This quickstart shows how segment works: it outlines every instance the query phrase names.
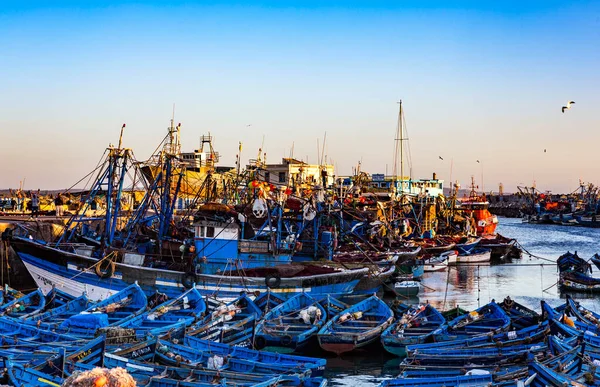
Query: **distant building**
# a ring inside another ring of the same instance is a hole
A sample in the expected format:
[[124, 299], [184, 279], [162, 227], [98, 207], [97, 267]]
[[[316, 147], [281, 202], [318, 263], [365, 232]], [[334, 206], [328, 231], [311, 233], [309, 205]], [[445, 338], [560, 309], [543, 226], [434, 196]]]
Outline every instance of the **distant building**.
[[392, 176], [386, 176], [382, 174], [373, 174], [369, 183], [370, 188], [382, 190], [389, 190], [396, 185], [397, 189], [397, 192], [403, 192], [412, 195], [417, 195], [424, 194], [431, 197], [436, 197], [443, 193], [443, 186], [444, 180], [437, 179], [436, 173], [434, 174], [432, 179], [412, 179], [405, 177], [402, 181]]
[[263, 165], [259, 168], [254, 165], [249, 165], [247, 170], [256, 170], [258, 174], [259, 179], [278, 186], [300, 186], [304, 184], [313, 185], [313, 184], [320, 185], [325, 181], [327, 187], [333, 184], [335, 177], [333, 165], [324, 165], [308, 164], [300, 160], [292, 158], [283, 158], [281, 164], [267, 164]]

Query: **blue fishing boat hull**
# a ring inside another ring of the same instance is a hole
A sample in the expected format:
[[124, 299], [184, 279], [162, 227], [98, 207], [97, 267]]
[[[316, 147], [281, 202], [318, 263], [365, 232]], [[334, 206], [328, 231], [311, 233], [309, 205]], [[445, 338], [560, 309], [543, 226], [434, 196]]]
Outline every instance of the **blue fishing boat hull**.
[[326, 360], [322, 359], [302, 356], [277, 353], [262, 351], [239, 347], [229, 345], [200, 339], [196, 337], [185, 336], [184, 341], [185, 345], [194, 349], [212, 354], [215, 354], [223, 357], [230, 356], [238, 356], [245, 359], [261, 362], [274, 363], [295, 367], [300, 364], [311, 370], [311, 376], [315, 377], [319, 377], [323, 376], [326, 364]]
[[[85, 292], [91, 300], [99, 300], [107, 298], [137, 281], [147, 295], [151, 295], [158, 291], [172, 298], [178, 297], [185, 288], [184, 283], [189, 273], [116, 263], [114, 272], [109, 278], [101, 278], [95, 274], [93, 267], [98, 261], [93, 258], [83, 256], [55, 249], [38, 241], [32, 241], [26, 238], [14, 237], [11, 244], [41, 290], [45, 293], [49, 292], [53, 286], [59, 287], [69, 294], [79, 296]], [[196, 288], [202, 295], [215, 296], [225, 299], [234, 299], [242, 292], [264, 292], [268, 290], [286, 299], [303, 292], [307, 293], [316, 298], [321, 298], [328, 295], [339, 296], [350, 294], [363, 276], [367, 273], [368, 268], [352, 270], [342, 270], [331, 273], [300, 277], [280, 278], [276, 286], [267, 284], [271, 278], [199, 274], [193, 274]]]
[[[308, 345], [316, 343], [316, 335], [318, 331], [324, 324], [327, 314], [327, 312], [319, 302], [310, 296], [305, 294], [299, 294], [273, 309], [258, 323], [255, 332], [254, 344], [256, 349], [261, 349], [274, 352], [285, 353], [302, 352]], [[307, 309], [312, 307], [314, 314], [319, 313], [319, 318], [315, 318], [311, 324], [310, 317], [307, 323], [301, 319], [301, 312]]]
[[[381, 335], [391, 324], [393, 320], [393, 312], [383, 301], [374, 296], [365, 300], [344, 310], [322, 327], [318, 334], [319, 344], [324, 350], [338, 354], [351, 351], [358, 348], [366, 346], [374, 342], [378, 341]], [[344, 318], [349, 315], [355, 316], [351, 318]]]
[[430, 305], [425, 305], [422, 310], [414, 307], [405, 312], [400, 319], [385, 330], [381, 336], [381, 341], [386, 351], [394, 355], [402, 357], [406, 356], [407, 346], [410, 345], [421, 344], [429, 342], [433, 342], [433, 331], [445, 323], [445, 318], [434, 308]]
[[469, 387], [486, 387], [492, 385], [492, 374], [485, 375], [468, 375], [432, 378], [400, 378], [389, 380], [384, 380], [378, 387], [411, 387], [416, 386], [439, 387], [460, 387], [458, 386]]

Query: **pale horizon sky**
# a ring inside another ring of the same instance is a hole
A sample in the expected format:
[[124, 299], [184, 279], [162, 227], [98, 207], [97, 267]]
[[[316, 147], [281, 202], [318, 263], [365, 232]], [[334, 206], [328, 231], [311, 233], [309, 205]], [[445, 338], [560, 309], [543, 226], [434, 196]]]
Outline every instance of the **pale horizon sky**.
[[[293, 142], [296, 157], [317, 162], [317, 143], [327, 131], [327, 156], [334, 161], [338, 175], [349, 175], [360, 159], [365, 172], [391, 174], [398, 100], [402, 98], [410, 142], [414, 178], [430, 178], [433, 172], [448, 182], [452, 160], [452, 177], [466, 187], [474, 174], [478, 185], [483, 167], [485, 189], [496, 191], [501, 181], [506, 191], [515, 192], [516, 186], [536, 184], [541, 191], [572, 192], [581, 180], [599, 185], [598, 162], [600, 87], [600, 3], [592, 1], [507, 1], [503, 2], [455, 1], [337, 1], [309, 2], [77, 1], [56, 0], [49, 7], [45, 1], [8, 1], [0, 11], [0, 33], [2, 93], [0, 97], [0, 150], [3, 156], [0, 188], [16, 188], [25, 177], [25, 189], [60, 189], [70, 186], [94, 168], [108, 143], [117, 143], [121, 124], [127, 124], [123, 142], [140, 160], [148, 157], [165, 134], [175, 102], [175, 121], [182, 123], [183, 150], [197, 149], [199, 136], [212, 132], [222, 165], [233, 166], [239, 140], [244, 143], [242, 161], [255, 157], [264, 135], [268, 162], [273, 164], [289, 154]], [[577, 103], [563, 115], [560, 108], [570, 99]]]

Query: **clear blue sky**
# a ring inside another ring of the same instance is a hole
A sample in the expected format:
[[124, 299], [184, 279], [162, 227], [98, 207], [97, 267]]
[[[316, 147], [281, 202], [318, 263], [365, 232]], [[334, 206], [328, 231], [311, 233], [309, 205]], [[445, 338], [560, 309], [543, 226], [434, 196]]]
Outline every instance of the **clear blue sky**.
[[[338, 174], [348, 174], [361, 158], [364, 169], [372, 173], [391, 172], [398, 99], [403, 99], [415, 177], [429, 177], [433, 171], [447, 181], [453, 159], [453, 178], [466, 185], [471, 175], [480, 180], [482, 164], [486, 190], [496, 190], [500, 181], [511, 192], [518, 183], [531, 184], [534, 178], [539, 188], [562, 192], [576, 188], [579, 178], [599, 184], [600, 138], [600, 2], [546, 1], [453, 1], [203, 2], [27, 1], [3, 1], [0, 13], [1, 84], [0, 115], [2, 166], [0, 188], [16, 187], [26, 177], [26, 188], [65, 188], [93, 169], [107, 144], [117, 141], [121, 123], [128, 123], [124, 140], [140, 160], [148, 157], [164, 134], [175, 102], [177, 122], [182, 122], [184, 149], [193, 150], [201, 133], [213, 133], [224, 164], [233, 165], [238, 141], [244, 142], [243, 159], [254, 158], [264, 135], [268, 161], [277, 162], [295, 143], [295, 156], [317, 162], [317, 139], [327, 132], [327, 155], [337, 166]], [[559, 109], [570, 99], [577, 101], [573, 109], [562, 115]]]

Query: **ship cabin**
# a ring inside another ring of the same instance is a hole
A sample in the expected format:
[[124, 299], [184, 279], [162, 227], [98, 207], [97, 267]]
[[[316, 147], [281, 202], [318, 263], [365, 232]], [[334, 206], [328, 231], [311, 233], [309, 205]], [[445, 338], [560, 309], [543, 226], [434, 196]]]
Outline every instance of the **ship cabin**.
[[273, 266], [291, 262], [291, 255], [287, 252], [278, 251], [271, 240], [242, 239], [242, 227], [251, 227], [251, 225], [236, 221], [233, 217], [228, 221], [201, 219], [194, 224], [195, 232], [195, 255], [197, 263], [201, 265], [203, 274], [216, 274], [224, 271], [238, 269], [247, 269], [259, 267]]

